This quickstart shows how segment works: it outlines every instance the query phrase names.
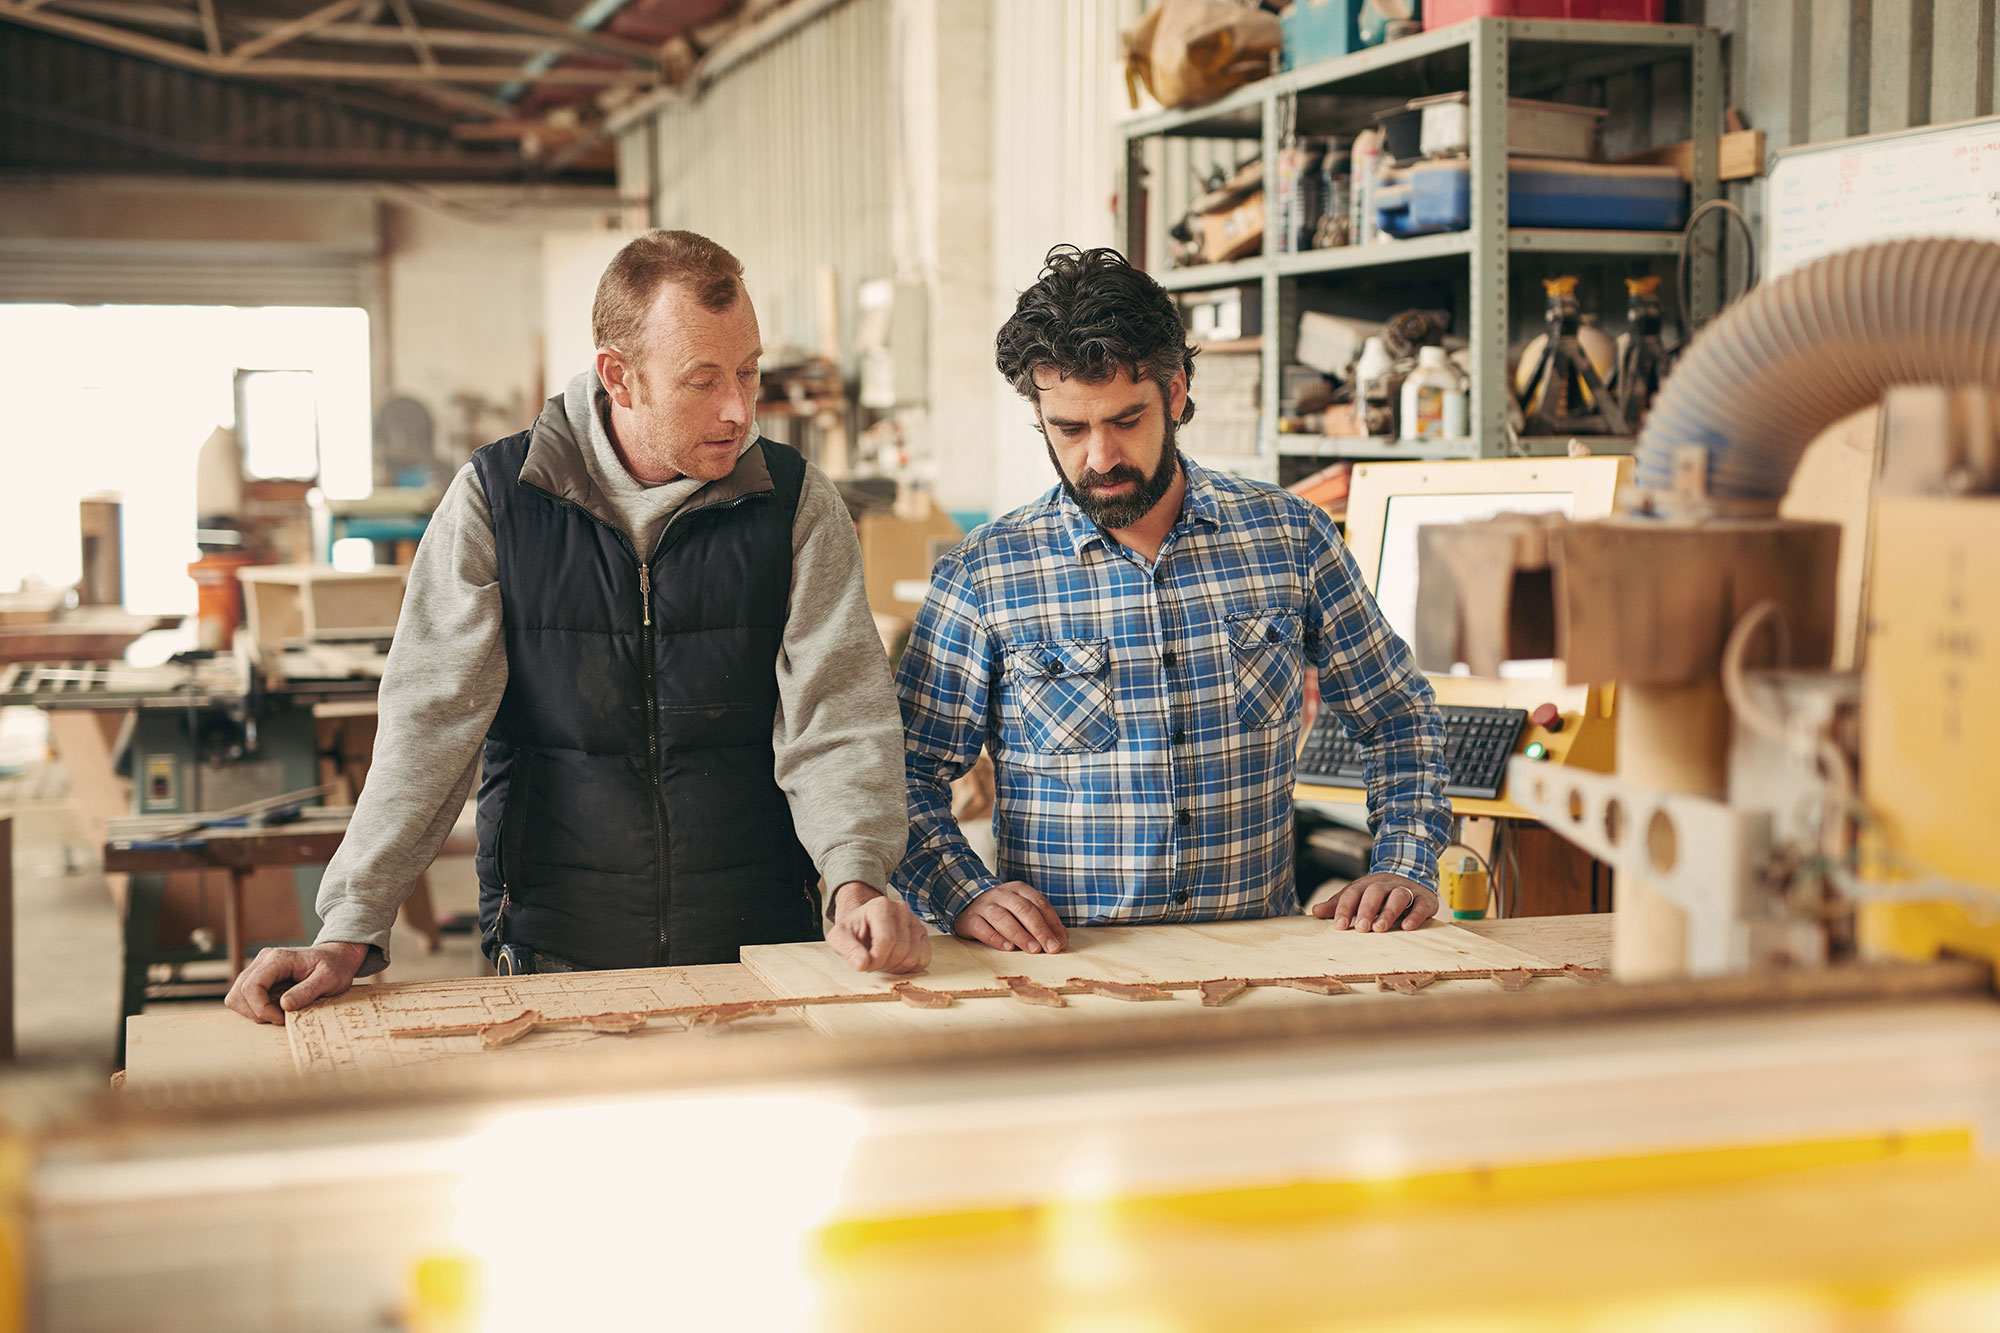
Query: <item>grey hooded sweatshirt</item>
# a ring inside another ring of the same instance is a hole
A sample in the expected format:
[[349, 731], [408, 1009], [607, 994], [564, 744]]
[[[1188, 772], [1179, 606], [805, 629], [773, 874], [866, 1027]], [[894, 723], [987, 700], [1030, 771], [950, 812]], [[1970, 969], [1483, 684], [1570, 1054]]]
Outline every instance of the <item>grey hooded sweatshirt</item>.
[[[416, 556], [378, 697], [379, 724], [373, 762], [346, 837], [329, 864], [316, 902], [323, 924], [317, 942], [359, 942], [371, 947], [359, 975], [380, 971], [389, 961], [390, 928], [399, 908], [448, 835], [478, 774], [481, 745], [509, 679], [492, 521], [480, 481], [469, 463], [457, 473], [434, 514]], [[902, 727], [888, 664], [867, 603], [858, 540], [839, 494], [823, 471], [808, 464], [793, 529], [794, 568], [788, 619], [775, 666], [779, 700], [773, 723], [776, 780], [788, 797], [797, 833], [829, 887], [857, 880], [884, 892], [907, 840]], [[707, 483], [687, 477], [648, 487], [627, 473], [608, 435], [605, 394], [593, 371], [585, 371], [545, 407], [533, 430], [562, 432], [580, 445], [592, 487], [639, 552], [651, 551], [674, 513]]]

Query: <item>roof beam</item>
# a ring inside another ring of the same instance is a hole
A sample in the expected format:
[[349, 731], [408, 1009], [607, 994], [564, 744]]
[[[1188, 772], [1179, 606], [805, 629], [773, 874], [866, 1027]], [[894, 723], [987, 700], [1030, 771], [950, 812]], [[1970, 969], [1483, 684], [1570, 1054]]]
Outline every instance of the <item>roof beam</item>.
[[359, 8], [363, 0], [332, 0], [321, 7], [238, 45], [224, 60], [225, 64], [240, 65], [299, 36], [309, 33]]
[[40, 0], [0, 0], [0, 20], [10, 21], [181, 67], [205, 71], [211, 70], [213, 62], [205, 53], [185, 46], [68, 15], [38, 11], [32, 6]]
[[[502, 85], [523, 79], [519, 66], [439, 65], [428, 70], [411, 64], [376, 64], [335, 61], [288, 60], [265, 58], [242, 65], [215, 69], [216, 73], [246, 73], [272, 79], [345, 80], [364, 82], [431, 80], [459, 83]], [[534, 82], [586, 87], [600, 87], [642, 84], [650, 80], [644, 72], [557, 67], [534, 76]]]
[[213, 0], [199, 0], [199, 20], [210, 57], [222, 55], [223, 48], [220, 31]]
[[[51, 11], [58, 10], [73, 15], [177, 32], [196, 33], [202, 28], [200, 17], [185, 10], [133, 0], [37, 0]], [[587, 42], [548, 35], [424, 27], [424, 39], [435, 50], [476, 50], [532, 55], [566, 43], [579, 49], [589, 49]], [[401, 29], [356, 22], [335, 21], [304, 35], [297, 40], [363, 46], [408, 46], [408, 38]], [[230, 28], [259, 36], [281, 26], [281, 20], [230, 16]], [[628, 59], [651, 65], [652, 57], [627, 55]]]
[[425, 5], [503, 25], [564, 39], [566, 43], [652, 64], [657, 62], [657, 51], [650, 46], [610, 35], [577, 28], [541, 15], [485, 0], [420, 0]]
[[[428, 79], [456, 83], [504, 85], [521, 80], [524, 72], [516, 65], [439, 65], [429, 70], [416, 65], [333, 61], [249, 59], [242, 56], [246, 47], [264, 51], [297, 34], [275, 31], [242, 46], [219, 60], [190, 47], [84, 19], [29, 9], [25, 0], [0, 0], [0, 21], [11, 21], [184, 68], [215, 75], [252, 75], [260, 78], [365, 82], [402, 82]], [[631, 85], [647, 82], [651, 76], [645, 72], [556, 67], [534, 75], [535, 82], [587, 87]], [[351, 8], [363, 0], [336, 0], [315, 14]], [[282, 26], [293, 29], [303, 19]]]
[[434, 72], [439, 65], [422, 31], [411, 11], [407, 0], [391, 0], [394, 12], [410, 46], [417, 55], [420, 65], [428, 72]]

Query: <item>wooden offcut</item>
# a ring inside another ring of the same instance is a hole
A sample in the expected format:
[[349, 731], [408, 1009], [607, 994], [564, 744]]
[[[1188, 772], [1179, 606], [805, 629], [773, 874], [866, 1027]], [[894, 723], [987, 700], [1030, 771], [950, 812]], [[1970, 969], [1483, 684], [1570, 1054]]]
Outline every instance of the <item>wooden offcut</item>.
[[[1440, 985], [1494, 989], [1487, 976], [1494, 968], [1547, 968], [1563, 959], [1546, 959], [1458, 927], [1435, 923], [1415, 931], [1365, 932], [1335, 930], [1327, 921], [1301, 916], [1179, 925], [1071, 928], [1069, 949], [1059, 953], [1004, 952], [952, 937], [933, 938], [931, 963], [919, 983], [928, 990], [1009, 995], [1002, 977], [1017, 976], [1063, 994], [1065, 1008], [969, 999], [941, 1012], [917, 1010], [902, 1004], [811, 1005], [799, 1011], [808, 1023], [829, 1036], [1076, 1022], [1122, 1014], [1180, 1012], [1212, 1018], [1243, 1010], [1325, 1005], [1329, 992], [1293, 982], [1373, 980], [1378, 974], [1433, 972], [1457, 977]], [[901, 978], [857, 972], [823, 943], [746, 947], [742, 961], [782, 1000], [797, 997], [882, 992]], [[1094, 983], [1121, 983], [1170, 991], [1175, 1002], [1140, 1006], [1087, 989]], [[1201, 982], [1245, 978], [1249, 989], [1218, 1010], [1198, 1003]], [[1393, 1002], [1401, 997], [1378, 995], [1370, 985], [1369, 1003]]]

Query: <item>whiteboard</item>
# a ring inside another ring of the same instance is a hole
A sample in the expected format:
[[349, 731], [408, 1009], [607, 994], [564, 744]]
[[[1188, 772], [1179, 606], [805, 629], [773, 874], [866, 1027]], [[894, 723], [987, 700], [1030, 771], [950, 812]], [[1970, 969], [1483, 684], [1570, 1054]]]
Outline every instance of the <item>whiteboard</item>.
[[2000, 240], [2000, 115], [1970, 121], [1787, 149], [1769, 173], [1765, 201], [1764, 276], [1773, 277], [1834, 252], [1883, 240], [1941, 236]]

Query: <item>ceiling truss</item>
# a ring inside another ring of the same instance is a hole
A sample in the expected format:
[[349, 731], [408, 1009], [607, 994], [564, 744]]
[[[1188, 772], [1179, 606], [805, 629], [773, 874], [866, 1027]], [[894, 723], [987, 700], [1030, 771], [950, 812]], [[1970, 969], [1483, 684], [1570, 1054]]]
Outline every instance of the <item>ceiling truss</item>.
[[[431, 28], [421, 25], [409, 0], [390, 0], [398, 28], [346, 22], [367, 0], [335, 0], [293, 20], [233, 19], [219, 12], [215, 0], [198, 0], [198, 11], [139, 0], [0, 0], [0, 19], [216, 77], [249, 76], [267, 80], [432, 85], [507, 85], [527, 81], [591, 88], [635, 88], [659, 81], [663, 74], [656, 49], [609, 34], [589, 31], [489, 0], [417, 0], [423, 8], [473, 18], [506, 31]], [[413, 55], [408, 63], [271, 54], [292, 44], [310, 42], [356, 45], [400, 45]], [[552, 50], [615, 57], [626, 65], [618, 69], [558, 65], [533, 69], [529, 58]], [[447, 63], [437, 57], [441, 50], [486, 52], [524, 57], [517, 63]], [[200, 45], [155, 35], [161, 31], [186, 34]], [[226, 44], [227, 33], [247, 33], [233, 47]]]

